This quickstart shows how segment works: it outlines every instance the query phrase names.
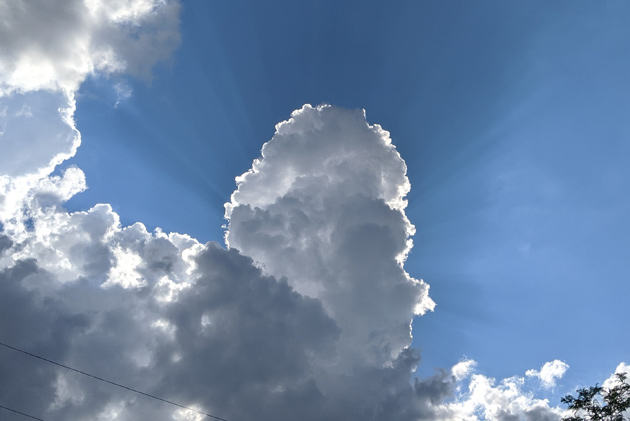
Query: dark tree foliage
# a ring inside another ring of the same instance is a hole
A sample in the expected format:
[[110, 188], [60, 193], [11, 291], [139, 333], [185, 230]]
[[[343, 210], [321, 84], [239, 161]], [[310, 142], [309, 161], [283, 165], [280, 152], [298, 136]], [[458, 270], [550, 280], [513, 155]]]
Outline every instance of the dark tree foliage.
[[582, 388], [577, 390], [577, 397], [570, 395], [561, 398], [561, 402], [568, 405], [568, 409], [573, 411], [573, 416], [565, 417], [561, 421], [621, 421], [630, 420], [630, 417], [624, 416], [624, 412], [630, 408], [630, 384], [626, 381], [627, 377], [627, 373], [615, 373], [619, 383], [613, 387], [609, 389], [604, 388], [596, 384], [594, 387]]

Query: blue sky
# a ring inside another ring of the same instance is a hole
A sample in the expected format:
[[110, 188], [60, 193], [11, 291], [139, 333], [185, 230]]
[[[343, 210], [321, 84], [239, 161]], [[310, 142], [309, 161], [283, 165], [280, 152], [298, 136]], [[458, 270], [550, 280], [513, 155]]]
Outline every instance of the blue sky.
[[[365, 109], [368, 124], [380, 124], [388, 133], [406, 165], [411, 187], [406, 215], [415, 226], [414, 245], [403, 268], [413, 277], [427, 282], [436, 310], [413, 319], [413, 347], [420, 350], [421, 360], [415, 375], [425, 379], [468, 358], [477, 361], [476, 372], [498, 380], [521, 375], [557, 358], [571, 367], [553, 389], [536, 391], [556, 406], [562, 396], [580, 386], [601, 382], [629, 357], [630, 339], [624, 333], [629, 286], [630, 190], [630, 84], [629, 4], [619, 1], [504, 2], [424, 1], [202, 1], [183, 1], [173, 31], [182, 37], [149, 60], [154, 69], [134, 74], [132, 55], [124, 72], [107, 63], [84, 73], [76, 87], [74, 120], [83, 140], [75, 155], [55, 168], [53, 176], [76, 166], [83, 171], [88, 188], [63, 204], [67, 212], [86, 211], [98, 203], [108, 203], [121, 221], [123, 227], [141, 221], [150, 230], [188, 234], [202, 243], [214, 241], [224, 244], [224, 206], [237, 186], [234, 179], [248, 170], [280, 123], [305, 104]], [[17, 244], [19, 229], [2, 231]], [[131, 40], [142, 39], [130, 25]], [[345, 321], [336, 320], [343, 332]]]
[[428, 281], [437, 309], [414, 324], [415, 342], [424, 358], [420, 373], [429, 374], [433, 368], [453, 365], [464, 355], [478, 360], [481, 371], [500, 378], [518, 373], [556, 357], [571, 364], [566, 384], [595, 382], [626, 357], [630, 344], [620, 332], [627, 297], [628, 241], [630, 233], [628, 187], [629, 128], [624, 118], [629, 111], [627, 5], [621, 3], [559, 2], [552, 5], [533, 2], [404, 2], [394, 5], [377, 2], [241, 2], [210, 1], [185, 3], [182, 12], [182, 43], [169, 63], [158, 68], [151, 82], [126, 78], [134, 93], [115, 108], [114, 80], [89, 79], [80, 91], [76, 123], [87, 141], [70, 162], [85, 170], [90, 190], [75, 197], [68, 207], [79, 210], [101, 200], [112, 204], [126, 224], [141, 220], [149, 226], [191, 234], [203, 241], [222, 239], [223, 205], [234, 187], [234, 177], [246, 171], [272, 133], [274, 125], [304, 103], [365, 108], [369, 122], [383, 125], [407, 163], [411, 186], [408, 215], [417, 228], [414, 248], [405, 266], [412, 275]]

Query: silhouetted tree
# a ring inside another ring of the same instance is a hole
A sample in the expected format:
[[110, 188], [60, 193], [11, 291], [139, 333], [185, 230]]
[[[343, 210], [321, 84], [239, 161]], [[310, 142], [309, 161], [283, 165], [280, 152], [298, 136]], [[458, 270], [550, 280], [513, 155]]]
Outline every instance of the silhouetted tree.
[[570, 395], [561, 398], [561, 402], [568, 405], [568, 409], [573, 411], [573, 416], [563, 418], [562, 421], [619, 421], [630, 420], [630, 417], [624, 416], [624, 412], [630, 408], [630, 384], [626, 381], [627, 377], [627, 373], [616, 373], [618, 384], [608, 389], [602, 387], [597, 384], [593, 387], [583, 388], [577, 389], [577, 397]]

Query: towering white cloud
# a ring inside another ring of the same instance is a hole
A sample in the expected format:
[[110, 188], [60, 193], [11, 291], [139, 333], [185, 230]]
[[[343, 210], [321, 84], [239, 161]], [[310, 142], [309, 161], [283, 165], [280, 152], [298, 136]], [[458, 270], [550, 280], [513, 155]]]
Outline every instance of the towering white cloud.
[[273, 138], [263, 146], [261, 158], [255, 161], [251, 170], [236, 179], [238, 186], [226, 208], [226, 217], [230, 220], [225, 242], [255, 259], [271, 276], [284, 277], [299, 292], [320, 299], [326, 309], [338, 322], [342, 330], [339, 358], [342, 367], [350, 364], [390, 365], [410, 342], [410, 323], [413, 316], [433, 309], [434, 304], [428, 296], [428, 285], [411, 277], [403, 270], [403, 263], [411, 246], [410, 236], [415, 232], [404, 212], [409, 184], [406, 174], [406, 165], [392, 144], [388, 133], [378, 125], [370, 126], [361, 110], [345, 110], [326, 105], [317, 107], [306, 105], [293, 113], [290, 120], [278, 124]]

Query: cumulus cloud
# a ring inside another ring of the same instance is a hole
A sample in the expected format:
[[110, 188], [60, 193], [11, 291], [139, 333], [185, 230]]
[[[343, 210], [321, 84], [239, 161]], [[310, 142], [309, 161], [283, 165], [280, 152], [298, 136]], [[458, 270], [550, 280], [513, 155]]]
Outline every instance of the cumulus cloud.
[[[307, 278], [269, 271], [285, 263], [283, 250], [256, 261], [232, 247], [227, 250], [214, 243], [204, 245], [183, 234], [149, 233], [140, 222], [124, 228], [109, 205], [97, 205], [88, 211], [68, 213], [62, 203], [86, 187], [82, 171], [72, 167], [59, 176], [41, 178], [23, 199], [25, 220], [3, 219], [1, 296], [8, 301], [1, 311], [4, 338], [21, 338], [15, 345], [142, 390], [233, 419], [314, 419], [329, 418], [360, 419], [415, 419], [430, 416], [432, 403], [453, 392], [454, 377], [448, 373], [425, 381], [411, 381], [410, 375], [419, 362], [418, 351], [410, 349], [410, 321], [415, 313], [432, 308], [427, 285], [410, 277], [402, 266], [413, 228], [404, 214], [404, 196], [408, 188], [404, 163], [381, 129], [367, 125], [363, 112], [324, 107], [306, 107], [292, 115], [302, 124], [315, 123], [326, 129], [334, 120], [348, 129], [334, 136], [334, 127], [328, 129], [330, 151], [319, 151], [322, 159], [333, 156], [342, 175], [328, 181], [299, 167], [299, 158], [317, 146], [318, 138], [305, 131], [300, 139], [308, 148], [263, 164], [273, 173], [294, 165], [299, 184], [288, 188], [272, 210], [279, 215], [302, 213], [313, 220], [308, 231], [294, 227], [291, 247], [313, 234], [323, 237], [315, 249], [333, 276], [319, 279], [315, 271]], [[161, 407], [119, 390], [48, 367], [43, 372], [37, 362], [22, 361], [20, 387], [0, 398], [50, 419], [186, 419], [180, 410]], [[347, 164], [354, 151], [374, 155], [369, 172]], [[247, 240], [238, 217], [247, 206], [232, 204], [229, 228]], [[309, 186], [320, 189], [310, 193], [321, 204], [313, 211], [296, 200], [300, 193], [306, 201]], [[39, 384], [38, 406], [27, 406], [30, 390]], [[293, 258], [303, 259], [304, 268], [318, 265], [295, 251]], [[258, 234], [278, 227], [263, 220]], [[3, 367], [3, 374], [19, 370], [13, 365]], [[263, 153], [275, 149], [273, 138]], [[380, 183], [380, 187], [365, 184], [367, 179]], [[345, 158], [334, 154], [346, 147]], [[325, 121], [316, 121], [319, 113], [325, 113]]]
[[22, 92], [45, 90], [76, 91], [87, 75], [99, 72], [108, 73], [124, 71], [139, 74], [146, 74], [157, 60], [166, 59], [179, 42], [179, 6], [177, 2], [162, 0], [60, 0], [38, 3], [10, 0], [0, 4], [0, 37], [3, 41], [0, 51], [0, 95], [5, 96], [15, 91]]
[[20, 225], [27, 217], [23, 212], [28, 202], [36, 194], [34, 190], [53, 170], [58, 164], [74, 155], [80, 143], [80, 134], [76, 129], [72, 116], [75, 110], [75, 102], [72, 94], [56, 91], [36, 91], [24, 93], [15, 93], [6, 97], [0, 97], [0, 144], [4, 152], [0, 157], [0, 219]]
[[433, 309], [434, 304], [428, 295], [428, 285], [407, 275], [402, 265], [410, 248], [414, 228], [405, 215], [405, 196], [409, 190], [405, 164], [385, 131], [379, 125], [368, 125], [363, 110], [345, 110], [326, 105], [315, 107], [307, 105], [293, 113], [290, 119], [277, 125], [274, 137], [262, 147], [262, 157], [254, 162], [251, 170], [237, 178], [237, 188], [225, 210], [229, 221], [226, 243], [254, 259], [268, 274], [285, 278], [298, 292], [320, 299], [326, 309], [338, 322], [342, 330], [339, 359], [342, 368], [351, 361], [385, 366], [392, 363], [404, 348], [411, 344], [410, 322], [414, 315]]
[[619, 382], [617, 376], [615, 375], [623, 373], [630, 377], [630, 364], [623, 362], [621, 362], [616, 368], [613, 374], [609, 377], [602, 383], [602, 387], [609, 389], [616, 386]]
[[539, 378], [544, 388], [551, 388], [555, 387], [556, 383], [556, 379], [561, 378], [569, 367], [569, 365], [562, 361], [558, 360], [555, 360], [550, 362], [546, 362], [539, 371], [533, 369], [526, 371], [526, 376], [531, 377], [535, 377]]
[[[306, 105], [276, 126], [276, 131], [248, 172], [237, 178], [237, 188], [226, 205], [226, 248], [216, 243], [203, 244], [184, 234], [147, 231], [142, 222], [124, 227], [110, 205], [100, 203], [83, 212], [67, 212], [63, 203], [87, 187], [84, 173], [74, 166], [52, 177], [55, 166], [73, 155], [82, 141], [73, 121], [75, 92], [88, 75], [123, 72], [146, 76], [154, 62], [166, 59], [178, 42], [178, 2], [162, 0], [61, 0], [34, 4], [17, 1], [0, 2], [0, 141], [4, 152], [0, 159], [0, 340], [54, 360], [230, 420], [322, 420], [471, 420], [558, 419], [558, 410], [524, 390], [522, 377], [497, 382], [475, 372], [475, 362], [468, 359], [423, 380], [412, 375], [420, 361], [419, 351], [411, 347], [411, 319], [435, 308], [426, 283], [409, 275], [403, 268], [415, 229], [404, 212], [409, 185], [404, 161], [381, 126], [368, 124], [364, 111]], [[197, 420], [196, 414], [142, 397], [2, 348], [0, 352], [0, 403], [47, 420]], [[529, 374], [553, 383], [562, 367], [546, 366]], [[132, 94], [124, 80], [115, 87], [120, 101]]]
[[[87, 211], [68, 213], [62, 203], [86, 185], [81, 171], [71, 167], [63, 175], [41, 179], [26, 200], [29, 222], [24, 230], [6, 229], [0, 239], [0, 314], [2, 338], [19, 347], [161, 397], [230, 419], [465, 420], [558, 419], [558, 409], [522, 390], [522, 377], [496, 382], [474, 372], [475, 362], [467, 359], [426, 379], [412, 378], [420, 359], [418, 351], [410, 347], [410, 318], [433, 307], [426, 284], [407, 275], [403, 266], [413, 228], [404, 214], [404, 196], [408, 188], [404, 163], [382, 129], [368, 124], [362, 111], [306, 106], [281, 125], [252, 170], [239, 179], [239, 185], [226, 209], [229, 217], [228, 250], [215, 243], [202, 244], [187, 235], [147, 230], [140, 222], [124, 228], [110, 205], [100, 204]], [[0, 388], [0, 401], [50, 420], [77, 419], [137, 419], [176, 420], [197, 419], [195, 414], [152, 401], [2, 349], [1, 379], [13, 382], [11, 388]], [[276, 180], [284, 187], [251, 205], [248, 183], [258, 177]], [[373, 157], [368, 168], [350, 160], [353, 154]], [[319, 156], [325, 172], [302, 158]], [[236, 245], [253, 254], [247, 257]]]
[[[320, 302], [297, 294], [283, 281], [263, 275], [250, 259], [233, 250], [228, 251], [213, 243], [203, 245], [181, 234], [148, 233], [141, 223], [123, 228], [109, 206], [99, 205], [88, 211], [69, 214], [55, 208], [42, 209], [34, 218], [33, 229], [28, 239], [18, 244], [3, 236], [3, 260], [5, 268], [0, 273], [2, 336], [16, 346], [162, 396], [225, 414], [249, 416], [257, 410], [271, 418], [273, 412], [297, 414], [294, 401], [307, 400], [316, 390], [309, 375], [315, 361], [324, 360], [334, 352], [334, 342], [339, 332], [334, 320], [326, 315]], [[1, 388], [0, 400], [49, 419], [173, 419], [174, 410], [97, 382], [28, 359], [4, 348], [1, 369], [3, 382], [18, 380], [9, 388]]]
[[[7, 220], [0, 242], [0, 314], [2, 338], [22, 348], [127, 385], [228, 419], [467, 420], [558, 419], [558, 410], [522, 391], [522, 379], [494, 380], [474, 373], [475, 362], [467, 360], [424, 380], [411, 377], [420, 360], [418, 351], [410, 348], [410, 318], [433, 307], [426, 284], [409, 276], [402, 268], [413, 230], [404, 213], [404, 195], [408, 189], [404, 163], [382, 129], [366, 123], [364, 113], [326, 106], [298, 110], [263, 150], [263, 158], [242, 178], [226, 210], [229, 217], [228, 250], [215, 243], [201, 244], [191, 237], [176, 233], [150, 232], [140, 223], [124, 227], [109, 205], [97, 205], [88, 211], [68, 213], [62, 203], [86, 185], [79, 168], [38, 181], [25, 203], [29, 222], [22, 231]], [[0, 389], [0, 400], [49, 420], [78, 419], [137, 419], [176, 420], [195, 419], [195, 414], [163, 405], [4, 350], [0, 377], [13, 386]], [[285, 187], [251, 205], [247, 201], [248, 177], [272, 177]], [[323, 173], [300, 157], [319, 155], [328, 166]], [[350, 160], [354, 153], [374, 156], [368, 169]], [[288, 129], [294, 122], [303, 128], [295, 134]], [[248, 249], [254, 256], [246, 256], [235, 245]], [[267, 237], [269, 250], [258, 248]]]
[[[0, 142], [3, 152], [0, 156], [0, 214], [5, 221], [25, 219], [21, 214], [32, 188], [43, 178], [50, 174], [58, 164], [74, 155], [82, 139], [74, 124], [75, 92], [88, 75], [108, 75], [121, 72], [147, 76], [155, 62], [167, 59], [179, 42], [179, 2], [163, 0], [60, 0], [40, 2], [9, 1], [0, 2]], [[130, 95], [123, 82], [117, 90], [119, 101]]]
[[446, 404], [445, 408], [451, 413], [450, 419], [471, 420], [512, 421], [522, 420], [529, 421], [559, 421], [562, 412], [559, 408], [550, 406], [548, 400], [535, 398], [532, 393], [523, 389], [524, 377], [514, 377], [505, 379], [497, 383], [496, 380], [479, 374], [472, 374], [466, 392], [462, 393], [454, 403]]
[[[33, 91], [26, 93], [16, 94], [0, 99], [2, 110], [2, 123], [0, 139], [3, 147], [3, 152], [0, 158], [0, 168], [3, 175], [14, 177], [30, 174], [46, 175], [51, 172], [56, 165], [74, 154], [79, 143], [79, 137], [72, 121], [72, 116], [75, 110], [74, 101], [69, 103], [67, 95], [62, 92]], [[30, 154], [24, 154], [25, 147], [30, 147]]]

